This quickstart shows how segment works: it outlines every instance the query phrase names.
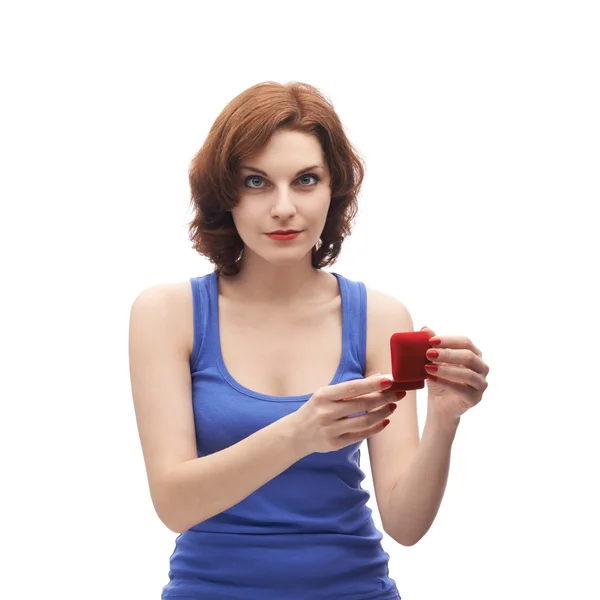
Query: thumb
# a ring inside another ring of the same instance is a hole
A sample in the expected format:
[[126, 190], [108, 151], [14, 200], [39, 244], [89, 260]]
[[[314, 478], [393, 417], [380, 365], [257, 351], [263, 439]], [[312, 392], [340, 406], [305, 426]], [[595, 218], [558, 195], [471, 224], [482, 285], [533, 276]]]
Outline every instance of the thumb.
[[432, 337], [436, 335], [434, 331], [430, 328], [426, 326], [425, 326], [421, 328], [421, 331], [427, 331], [431, 336]]

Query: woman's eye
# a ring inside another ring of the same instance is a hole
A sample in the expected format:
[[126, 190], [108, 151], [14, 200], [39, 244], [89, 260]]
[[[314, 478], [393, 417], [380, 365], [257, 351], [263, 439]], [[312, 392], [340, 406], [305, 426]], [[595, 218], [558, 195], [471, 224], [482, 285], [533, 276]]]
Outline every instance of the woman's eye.
[[300, 177], [300, 179], [307, 177], [307, 178], [311, 178], [315, 179], [315, 185], [319, 180], [319, 179], [316, 175], [310, 174], [305, 174]]
[[[301, 184], [301, 187], [313, 187], [308, 185], [305, 178], [313, 178], [315, 181], [315, 186], [319, 181], [319, 177], [313, 174], [306, 174], [299, 177], [299, 180], [304, 180], [304, 183]], [[258, 185], [248, 185], [249, 182], [252, 181], [260, 183], [264, 179], [260, 176], [251, 176], [246, 179], [246, 187], [257, 189]]]
[[[263, 179], [259, 176], [252, 176], [247, 178], [246, 182], [253, 180], [261, 180]], [[255, 186], [251, 186], [249, 187], [253, 187]]]

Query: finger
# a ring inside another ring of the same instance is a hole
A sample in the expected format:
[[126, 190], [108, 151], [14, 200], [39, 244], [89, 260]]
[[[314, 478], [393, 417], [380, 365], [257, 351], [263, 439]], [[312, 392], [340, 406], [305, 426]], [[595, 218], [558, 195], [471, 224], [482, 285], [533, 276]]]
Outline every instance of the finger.
[[389, 420], [386, 420], [379, 422], [371, 427], [358, 432], [351, 432], [343, 434], [339, 436], [345, 445], [362, 441], [379, 433], [389, 424]]
[[[403, 399], [407, 393], [406, 391], [397, 391], [389, 392], [386, 391], [374, 394], [374, 399], [377, 400], [377, 394], [380, 399], [377, 403], [377, 405], [382, 405], [388, 403], [396, 402]], [[369, 410], [373, 410], [378, 407], [376, 406], [369, 409]]]
[[429, 341], [430, 344], [437, 349], [441, 347], [445, 348], [466, 349], [471, 351], [476, 355], [480, 357], [483, 356], [481, 352], [473, 343], [470, 339], [464, 336], [434, 336]]
[[441, 348], [437, 347], [428, 350], [426, 353], [426, 358], [435, 364], [448, 364], [461, 365], [467, 367], [476, 372], [484, 376], [489, 372], [489, 367], [483, 362], [481, 358], [470, 350], [461, 348], [459, 349]]
[[425, 370], [429, 373], [433, 375], [439, 380], [443, 380], [455, 383], [461, 385], [465, 385], [478, 391], [486, 389], [488, 384], [483, 376], [465, 367], [458, 367], [450, 365], [426, 365]]
[[[322, 388], [320, 391], [323, 398], [336, 401], [344, 401], [375, 392], [380, 392], [390, 388], [393, 384], [391, 375], [378, 375], [380, 374], [366, 378], [354, 380]], [[381, 382], [389, 382], [384, 385]]]
[[341, 420], [336, 423], [337, 430], [339, 431], [338, 435], [345, 433], [357, 433], [364, 436], [367, 431], [372, 428], [376, 428], [384, 420], [390, 417], [396, 408], [391, 408], [396, 405], [391, 403], [377, 409], [354, 418], [350, 421], [346, 420]]
[[348, 418], [353, 418], [377, 411], [382, 407], [390, 404], [394, 404], [403, 399], [406, 395], [406, 391], [400, 392], [376, 392], [362, 396], [357, 399], [345, 400], [345, 404], [339, 404], [342, 410], [339, 414], [338, 420], [342, 420]]

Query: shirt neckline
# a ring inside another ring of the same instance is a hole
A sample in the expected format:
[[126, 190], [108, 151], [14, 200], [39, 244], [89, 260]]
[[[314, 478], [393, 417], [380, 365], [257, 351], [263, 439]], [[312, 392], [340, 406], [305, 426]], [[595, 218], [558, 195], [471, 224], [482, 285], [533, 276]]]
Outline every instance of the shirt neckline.
[[[277, 402], [300, 402], [308, 400], [315, 392], [302, 395], [280, 396], [265, 394], [250, 389], [240, 384], [229, 372], [225, 364], [221, 348], [221, 341], [219, 321], [218, 284], [217, 274], [213, 271], [210, 278], [210, 293], [213, 310], [213, 330], [216, 348], [217, 365], [221, 375], [230, 386], [242, 394], [266, 401]], [[344, 370], [346, 358], [349, 348], [349, 324], [346, 317], [348, 299], [346, 294], [346, 290], [342, 276], [335, 272], [330, 272], [336, 277], [341, 298], [342, 320], [342, 353], [337, 369], [331, 381], [326, 385], [334, 385], [340, 382]]]

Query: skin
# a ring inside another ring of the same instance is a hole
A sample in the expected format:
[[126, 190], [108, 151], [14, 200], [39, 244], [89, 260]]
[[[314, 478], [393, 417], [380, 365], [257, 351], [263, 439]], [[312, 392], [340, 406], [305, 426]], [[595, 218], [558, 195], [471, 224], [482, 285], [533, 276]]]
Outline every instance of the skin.
[[[330, 175], [320, 143], [313, 135], [292, 131], [280, 130], [275, 133], [261, 152], [243, 161], [241, 166], [250, 166], [265, 172], [266, 176], [252, 169], [240, 169], [238, 173], [240, 196], [239, 202], [231, 212], [237, 230], [245, 245], [239, 274], [233, 278], [221, 279], [221, 288], [231, 297], [243, 298], [245, 302], [290, 308], [315, 296], [315, 292], [333, 275], [311, 267], [311, 250], [317, 243], [323, 230], [331, 200]], [[280, 229], [304, 230], [294, 241], [275, 241], [264, 234]], [[298, 177], [296, 172], [314, 165], [321, 165]]]
[[[141, 293], [132, 306], [130, 326], [130, 368], [136, 415], [154, 504], [164, 524], [179, 533], [241, 500], [298, 459], [290, 454], [289, 433], [279, 423], [265, 429], [219, 453], [198, 459], [192, 410], [189, 360], [193, 345], [192, 301], [189, 280], [180, 283], [155, 286]], [[245, 246], [240, 274], [233, 278], [220, 278], [220, 296], [233, 300], [257, 321], [261, 315], [268, 315], [270, 322], [291, 332], [307, 311], [316, 308], [324, 311], [338, 294], [335, 276], [311, 266], [311, 252], [323, 230], [331, 200], [330, 178], [320, 145], [314, 136], [279, 130], [259, 154], [244, 160], [244, 164], [263, 170], [266, 175], [250, 170], [239, 171], [240, 201], [231, 214]], [[463, 413], [479, 403], [487, 386], [488, 365], [483, 362], [481, 351], [465, 336], [439, 336], [429, 328], [431, 349], [428, 354], [435, 369], [428, 368], [427, 418], [419, 441], [415, 391], [409, 391], [390, 417], [390, 426], [368, 439], [373, 481], [385, 532], [402, 545], [414, 545], [425, 535], [437, 513], [446, 487], [452, 443]], [[365, 380], [343, 383], [335, 392], [343, 399], [378, 389], [382, 374], [392, 371], [388, 340], [395, 331], [411, 331], [413, 327], [409, 312], [396, 298], [368, 289], [368, 324]], [[264, 234], [277, 229], [303, 229], [303, 233], [292, 242], [276, 242]], [[323, 166], [298, 177], [298, 170], [317, 164]], [[261, 372], [262, 384], [270, 374]], [[321, 181], [308, 176], [314, 172]]]

